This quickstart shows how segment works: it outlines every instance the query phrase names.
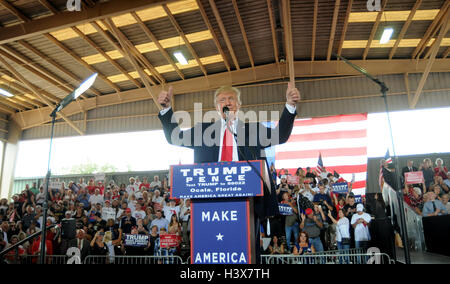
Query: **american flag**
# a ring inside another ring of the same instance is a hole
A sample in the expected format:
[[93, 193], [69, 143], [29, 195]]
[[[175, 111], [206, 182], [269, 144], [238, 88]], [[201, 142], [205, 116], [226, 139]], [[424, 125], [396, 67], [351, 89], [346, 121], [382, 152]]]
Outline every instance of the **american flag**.
[[319, 154], [322, 161], [322, 167], [325, 166], [327, 171], [331, 173], [335, 171], [340, 174], [342, 178], [348, 181], [352, 179], [352, 174], [355, 174], [355, 181], [353, 185], [353, 190], [356, 195], [360, 194], [364, 195], [366, 186], [367, 162], [367, 114], [357, 114], [353, 115], [340, 115], [338, 116], [296, 120], [294, 126], [291, 136], [288, 142], [282, 145], [276, 146], [276, 161], [275, 166], [279, 169], [283, 168], [288, 169], [290, 174], [294, 174], [298, 166], [303, 168], [310, 167], [319, 173], [317, 156], [318, 158]]
[[388, 162], [388, 164], [392, 163], [392, 159], [389, 152], [389, 148], [386, 153], [384, 158], [387, 164]]
[[317, 165], [316, 170], [317, 168], [317, 174], [323, 177], [324, 174], [325, 176], [326, 177], [327, 172], [324, 166], [323, 167], [323, 162], [321, 153], [319, 153], [319, 156]]
[[[379, 184], [381, 191], [383, 188], [383, 171], [382, 173], [383, 164], [380, 165], [379, 178]], [[388, 164], [392, 163], [392, 159], [389, 152], [389, 150], [388, 148], [384, 158], [385, 162]]]

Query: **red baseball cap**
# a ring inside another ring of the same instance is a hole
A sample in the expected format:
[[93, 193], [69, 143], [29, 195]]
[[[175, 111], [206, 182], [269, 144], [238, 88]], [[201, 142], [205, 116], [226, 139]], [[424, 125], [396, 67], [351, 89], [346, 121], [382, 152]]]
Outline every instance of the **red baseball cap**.
[[131, 209], [129, 208], [128, 208], [124, 211], [127, 213], [131, 213]]
[[307, 208], [305, 211], [306, 215], [309, 215], [313, 213], [313, 210], [311, 208]]

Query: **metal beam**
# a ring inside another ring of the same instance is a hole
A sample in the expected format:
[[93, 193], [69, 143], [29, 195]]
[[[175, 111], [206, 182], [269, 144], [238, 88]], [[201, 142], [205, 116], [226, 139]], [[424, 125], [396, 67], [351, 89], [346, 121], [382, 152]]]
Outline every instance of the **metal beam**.
[[353, 2], [353, 0], [349, 0], [346, 12], [346, 15], [344, 23], [343, 30], [341, 36], [340, 42], [337, 55], [341, 55], [343, 46], [345, 39], [348, 27], [349, 22], [349, 18], [351, 13]]
[[[59, 71], [63, 73], [72, 79], [79, 84], [83, 81], [71, 72], [66, 69], [44, 54], [25, 41], [21, 40], [17, 42], [21, 45], [21, 46], [30, 51], [40, 58], [59, 70]], [[91, 87], [89, 90], [93, 93], [98, 96], [102, 94], [97, 90], [95, 88]]]
[[450, 11], [449, 9], [445, 15], [444, 15], [443, 19], [445, 24], [442, 26], [438, 37], [435, 42], [435, 44], [432, 48], [432, 51], [423, 75], [420, 81], [417, 89], [413, 99], [412, 100], [410, 106], [410, 108], [415, 108], [421, 95], [423, 89], [427, 80], [429, 73], [430, 73], [434, 63], [436, 59], [436, 56], [440, 47], [442, 41], [444, 37], [450, 28]]
[[2, 44], [40, 35], [67, 28], [88, 22], [98, 20], [123, 14], [133, 11], [145, 9], [150, 7], [173, 2], [177, 0], [110, 0], [110, 1], [99, 3], [91, 8], [85, 8], [79, 12], [74, 11], [72, 12], [66, 11], [47, 17], [30, 21], [22, 24], [9, 27], [0, 28], [0, 44]]
[[221, 46], [216, 34], [212, 26], [204, 8], [203, 5], [200, 0], [196, 0], [196, 2], [199, 8], [199, 10], [205, 23], [213, 38], [213, 40], [218, 50], [221, 55], [225, 65], [228, 71], [230, 71], [230, 65]]
[[243, 36], [244, 42], [249, 58], [250, 62], [252, 67], [256, 66], [255, 65], [252, 53], [247, 36], [243, 22], [242, 18], [241, 18], [238, 5], [236, 1], [237, 0], [232, 0], [232, 2], [236, 16], [237, 17], [241, 32], [242, 36]]
[[209, 2], [213, 12], [222, 34], [229, 52], [231, 56], [236, 69], [240, 71], [240, 67], [237, 58], [235, 54], [230, 40], [227, 32], [224, 25], [219, 12], [215, 3], [214, 0], [209, 0]]
[[127, 40], [123, 34], [121, 34], [119, 30], [110, 19], [106, 20], [111, 29], [111, 31], [119, 41], [120, 44], [125, 52], [125, 54], [127, 57], [128, 61], [130, 61], [136, 70], [139, 74], [145, 86], [145, 88], [153, 99], [155, 104], [159, 110], [162, 110], [162, 106], [157, 102], [157, 98], [154, 92], [152, 91], [150, 82], [148, 74], [141, 68], [136, 60], [133, 56], [129, 46], [127, 42]]
[[112, 58], [87, 36], [80, 30], [76, 27], [72, 27], [72, 29], [75, 33], [93, 48], [100, 54], [104, 57], [105, 57], [108, 62], [112, 65], [120, 72], [123, 74], [139, 88], [141, 87], [141, 84], [135, 79], [121, 66], [114, 60]]
[[31, 19], [25, 15], [15, 7], [7, 1], [5, 0], [0, 0], [0, 5], [4, 6], [4, 7], [17, 17], [24, 22], [28, 22], [32, 20]]
[[272, 43], [273, 45], [275, 62], [278, 63], [279, 61], [279, 54], [277, 40], [276, 32], [275, 27], [275, 21], [273, 13], [273, 9], [271, 0], [267, 0], [268, 11], [270, 24], [272, 37]]
[[[8, 63], [7, 64], [6, 60], [1, 57], [0, 58], [0, 62], [24, 84], [42, 101], [49, 106], [49, 107], [53, 112], [54, 105], [44, 96], [40, 94], [38, 89], [34, 85], [29, 82], [18, 72]], [[58, 115], [62, 118], [73, 128], [81, 135], [84, 135], [84, 131], [83, 133], [64, 113], [58, 111]]]
[[[224, 85], [232, 85], [236, 86], [250, 84], [257, 82], [264, 82], [283, 79], [288, 76], [284, 68], [280, 68], [285, 65], [277, 63], [253, 67], [219, 74], [210, 74], [208, 79], [204, 76], [170, 83], [176, 91], [175, 96], [182, 94], [213, 90]], [[82, 109], [86, 111], [98, 108], [126, 103], [141, 101], [149, 99], [149, 91], [145, 88], [126, 91], [116, 94], [105, 95], [80, 101], [81, 108], [77, 104], [71, 104], [64, 109], [65, 113], [70, 116], [80, 113]], [[408, 59], [404, 60], [357, 60], [352, 62], [362, 67], [375, 76], [391, 74], [418, 73], [423, 73], [427, 64], [427, 60], [412, 61]], [[359, 73], [342, 61], [334, 61], [306, 62], [295, 62], [296, 78], [305, 77], [317, 77], [346, 76], [361, 75]], [[49, 115], [52, 109], [46, 107], [40, 109], [44, 115], [41, 117], [38, 110], [33, 110], [22, 112], [24, 121], [17, 115], [12, 116], [19, 125], [24, 129], [34, 127], [51, 121]], [[450, 59], [436, 59], [431, 69], [431, 72], [450, 72]], [[157, 94], [163, 89], [163, 86], [159, 85], [151, 87], [152, 93]], [[314, 72], [312, 75], [309, 70], [312, 63]]]
[[336, 29], [337, 22], [339, 14], [340, 2], [340, 0], [336, 0], [335, 7], [333, 15], [332, 26], [330, 34], [330, 38], [329, 43], [327, 55], [327, 61], [330, 61], [331, 59], [331, 55], [333, 47]]
[[392, 59], [401, 41], [404, 37], [416, 13], [422, 2], [422, 0], [417, 0], [407, 19], [407, 20], [403, 26], [401, 31], [395, 43], [393, 48], [391, 50], [389, 55], [389, 59]]
[[292, 36], [291, 21], [291, 17], [290, 0], [283, 0], [282, 4], [283, 12], [284, 31], [285, 37], [285, 42], [287, 59], [288, 67], [288, 73], [290, 82], [294, 84], [295, 82], [295, 73], [294, 60], [293, 43]]
[[185, 44], [192, 55], [195, 59], [198, 65], [205, 76], [207, 76], [208, 75], [206, 70], [196, 52], [188, 40], [180, 26], [173, 15], [169, 8], [165, 5], [162, 6], [168, 16], [170, 21], [175, 29], [176, 29], [178, 33], [181, 37], [185, 43]]
[[311, 61], [314, 61], [315, 59], [316, 39], [317, 33], [317, 26], [318, 14], [319, 4], [319, 0], [315, 0], [314, 5], [313, 27], [312, 38], [311, 58]]
[[389, 0], [384, 0], [384, 2], [382, 8], [377, 15], [377, 17], [372, 29], [370, 36], [363, 54], [363, 60], [366, 60], [368, 54], [373, 40], [378, 29], [379, 24], [381, 20], [383, 14], [388, 1]]
[[148, 27], [135, 12], [132, 12], [131, 14], [144, 32], [151, 40], [157, 47], [161, 53], [165, 58], [167, 61], [174, 69], [180, 77], [180, 78], [184, 80], [185, 76], [184, 75], [170, 56], [160, 43], [158, 39], [156, 37], [151, 31]]
[[56, 45], [75, 60], [93, 73], [98, 73], [98, 77], [101, 79], [113, 88], [116, 92], [120, 92], [120, 88], [110, 81], [109, 79], [83, 60], [72, 51], [70, 50], [63, 44], [50, 34], [45, 34], [44, 36], [50, 41], [54, 43]]

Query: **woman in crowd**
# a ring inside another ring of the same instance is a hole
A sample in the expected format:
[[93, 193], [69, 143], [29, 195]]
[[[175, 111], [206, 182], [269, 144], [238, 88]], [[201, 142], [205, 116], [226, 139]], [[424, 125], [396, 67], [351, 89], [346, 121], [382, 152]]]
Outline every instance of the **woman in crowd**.
[[443, 164], [443, 160], [441, 158], [437, 158], [435, 162], [436, 168], [435, 166], [434, 171], [435, 175], [442, 177], [444, 180], [447, 179], [447, 175], [448, 171], [446, 167]]
[[271, 255], [281, 254], [281, 255], [285, 254], [285, 252], [284, 245], [279, 243], [279, 240], [277, 236], [273, 236], [273, 238], [272, 238], [268, 248]]
[[[108, 253], [108, 249], [107, 245], [104, 241], [105, 232], [103, 231], [98, 231], [93, 238], [90, 244], [91, 249], [90, 250], [90, 255], [97, 256], [106, 256]], [[104, 264], [106, 259], [102, 257], [101, 257], [97, 260], [97, 264]]]
[[181, 226], [179, 222], [176, 214], [174, 214], [171, 216], [171, 220], [168, 227], [168, 233], [171, 234], [180, 235], [181, 233]]
[[314, 253], [316, 252], [314, 246], [309, 241], [309, 237], [307, 233], [303, 231], [299, 234], [298, 242], [295, 244], [293, 252], [294, 255], [302, 255]]

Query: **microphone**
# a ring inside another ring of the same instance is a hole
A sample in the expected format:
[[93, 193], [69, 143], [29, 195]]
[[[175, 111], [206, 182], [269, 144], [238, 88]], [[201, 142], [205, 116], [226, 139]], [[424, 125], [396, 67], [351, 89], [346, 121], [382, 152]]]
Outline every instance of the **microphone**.
[[226, 117], [228, 117], [228, 114], [230, 110], [229, 109], [227, 106], [224, 106], [222, 110], [223, 114], [225, 114]]

